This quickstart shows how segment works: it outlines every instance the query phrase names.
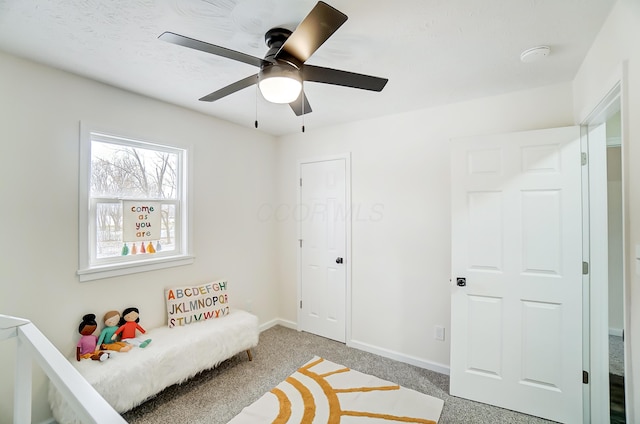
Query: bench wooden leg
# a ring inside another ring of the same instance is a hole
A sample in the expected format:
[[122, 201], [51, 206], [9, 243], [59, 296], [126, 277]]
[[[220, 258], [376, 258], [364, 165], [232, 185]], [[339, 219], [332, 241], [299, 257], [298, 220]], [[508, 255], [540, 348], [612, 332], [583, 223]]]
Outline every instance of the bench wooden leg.
[[248, 356], [249, 361], [252, 361], [252, 357], [251, 350], [249, 349], [247, 350], [246, 351], [246, 352]]

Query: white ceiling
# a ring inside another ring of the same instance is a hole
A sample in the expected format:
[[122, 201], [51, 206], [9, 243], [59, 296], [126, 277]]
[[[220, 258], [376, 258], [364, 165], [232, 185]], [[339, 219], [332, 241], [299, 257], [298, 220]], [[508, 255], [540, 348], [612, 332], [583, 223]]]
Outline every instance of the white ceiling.
[[[308, 82], [304, 87], [314, 111], [303, 118], [307, 131], [326, 126], [572, 80], [615, 0], [326, 0], [350, 18], [306, 63], [389, 78], [389, 82], [381, 93]], [[253, 66], [160, 41], [156, 38], [166, 30], [262, 58], [265, 54], [264, 33], [272, 27], [283, 26], [293, 29], [315, 5], [315, 0], [0, 0], [0, 50], [94, 79], [108, 84], [192, 109], [252, 128], [258, 111], [259, 130], [278, 135], [300, 131], [303, 122], [288, 106], [266, 103], [251, 87], [212, 103], [197, 101], [201, 97], [258, 71]], [[551, 55], [536, 63], [521, 63], [521, 51], [539, 45], [551, 46]]]

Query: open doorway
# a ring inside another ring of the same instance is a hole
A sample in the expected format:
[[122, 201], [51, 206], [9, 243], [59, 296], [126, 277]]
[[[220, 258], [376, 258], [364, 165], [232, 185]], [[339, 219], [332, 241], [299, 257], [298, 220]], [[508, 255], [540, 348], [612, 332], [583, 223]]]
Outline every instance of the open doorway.
[[607, 155], [607, 199], [608, 221], [608, 304], [609, 352], [609, 362], [610, 414], [611, 424], [625, 423], [625, 402], [624, 379], [625, 374], [624, 361], [624, 314], [623, 223], [622, 172], [621, 123], [619, 110], [606, 121]]
[[624, 332], [626, 317], [625, 281], [624, 276], [624, 208], [623, 195], [624, 175], [623, 164], [624, 146], [622, 134], [622, 119], [620, 95], [621, 89], [618, 83], [583, 124], [584, 144], [588, 159], [587, 196], [585, 259], [588, 263], [588, 316], [585, 321], [588, 325], [589, 355], [587, 362], [590, 375], [589, 382], [590, 409], [589, 414], [592, 422], [625, 423], [625, 353]]

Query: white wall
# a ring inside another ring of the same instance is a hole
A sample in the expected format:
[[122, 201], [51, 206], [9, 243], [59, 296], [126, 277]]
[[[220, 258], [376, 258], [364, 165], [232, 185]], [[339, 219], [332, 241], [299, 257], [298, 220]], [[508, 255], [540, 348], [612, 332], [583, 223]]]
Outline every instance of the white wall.
[[[84, 313], [92, 312], [99, 316], [108, 310], [136, 306], [140, 307], [142, 327], [149, 328], [166, 324], [163, 288], [170, 285], [205, 282], [219, 278], [229, 278], [232, 305], [243, 308], [251, 301], [253, 310], [263, 323], [279, 316], [275, 279], [275, 226], [257, 219], [259, 206], [275, 199], [274, 170], [277, 141], [272, 137], [197, 113], [139, 96], [0, 53], [0, 198], [2, 202], [0, 209], [0, 313], [28, 318], [65, 354], [74, 353], [78, 325]], [[75, 273], [78, 267], [78, 194], [79, 120], [86, 120], [122, 133], [191, 149], [194, 247], [195, 263], [191, 265], [115, 278], [80, 283]], [[0, 423], [10, 423], [12, 418], [15, 339], [0, 343]], [[33, 422], [40, 422], [51, 416], [46, 397], [47, 381], [39, 369], [35, 372]]]
[[626, 341], [630, 346], [631, 357], [627, 356], [626, 377], [631, 380], [627, 387], [630, 391], [626, 406], [631, 413], [631, 422], [640, 422], [640, 381], [640, 263], [635, 258], [636, 245], [640, 245], [640, 168], [636, 165], [640, 160], [640, 80], [640, 3], [636, 0], [619, 0], [593, 44], [574, 81], [574, 112], [577, 122], [583, 120], [610, 88], [614, 80], [619, 76], [625, 61], [627, 81], [622, 93], [623, 123], [623, 177], [625, 184], [623, 195], [626, 216], [625, 231], [627, 242], [625, 249], [626, 270], [629, 323], [625, 329]]
[[[564, 126], [573, 124], [571, 84], [567, 83], [533, 90], [359, 122], [322, 130], [307, 128], [307, 132], [280, 138], [278, 184], [281, 210], [291, 210], [295, 207], [297, 190], [296, 169], [298, 160], [348, 152], [352, 154], [352, 198], [354, 213], [352, 229], [352, 343], [387, 353], [424, 366], [449, 365], [450, 294], [450, 209], [449, 138]], [[292, 216], [277, 216], [279, 231], [281, 312], [284, 319], [296, 321], [296, 224]], [[434, 324], [446, 327], [447, 340], [443, 342], [434, 340]]]

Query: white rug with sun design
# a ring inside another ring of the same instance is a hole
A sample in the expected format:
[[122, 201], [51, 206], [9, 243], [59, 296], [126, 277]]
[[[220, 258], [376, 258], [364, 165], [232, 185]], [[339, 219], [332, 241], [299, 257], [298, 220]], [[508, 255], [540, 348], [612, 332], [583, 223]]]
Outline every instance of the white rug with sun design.
[[361, 373], [323, 359], [315, 357], [280, 384], [241, 412], [228, 424], [246, 424], [269, 423], [277, 424], [292, 423], [312, 424], [328, 423], [355, 424], [369, 421], [379, 423], [414, 423], [433, 424], [437, 423], [443, 408], [444, 401], [369, 375]]

